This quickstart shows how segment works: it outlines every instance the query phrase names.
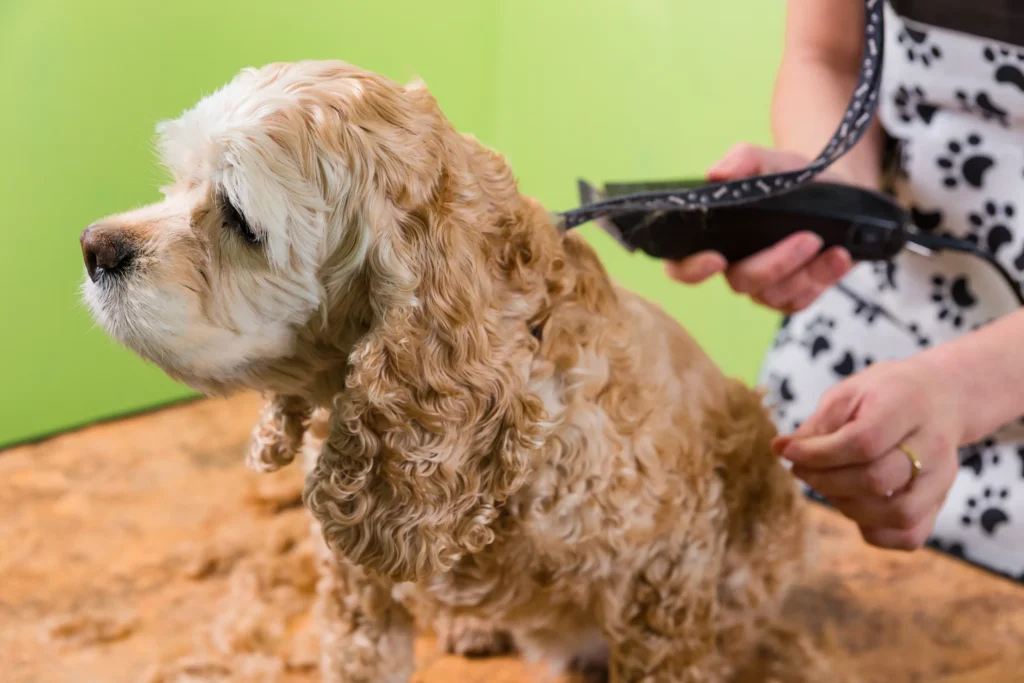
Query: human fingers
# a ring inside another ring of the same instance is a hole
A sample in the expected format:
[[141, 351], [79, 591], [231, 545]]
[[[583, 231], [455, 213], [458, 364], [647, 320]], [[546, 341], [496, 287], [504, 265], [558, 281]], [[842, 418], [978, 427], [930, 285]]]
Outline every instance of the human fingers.
[[789, 236], [771, 247], [746, 258], [729, 267], [725, 272], [727, 280], [736, 293], [757, 295], [784, 280], [809, 264], [821, 249], [822, 239], [812, 232], [801, 232]]
[[822, 397], [814, 413], [800, 424], [792, 433], [779, 435], [772, 442], [773, 452], [777, 455], [784, 454], [792, 442], [807, 439], [811, 437], [833, 433], [850, 420], [857, 406], [858, 393], [854, 384], [847, 380], [831, 387]]
[[915, 550], [923, 546], [932, 534], [941, 505], [933, 508], [922, 520], [909, 529], [860, 527], [862, 537], [870, 545], [886, 549], [910, 551]]
[[723, 271], [727, 265], [725, 258], [716, 252], [707, 251], [698, 253], [680, 261], [669, 261], [665, 263], [666, 272], [671, 278], [685, 284], [698, 284], [718, 273]]
[[774, 309], [795, 312], [804, 309], [826, 290], [840, 280], [851, 269], [852, 261], [848, 251], [841, 247], [833, 247], [814, 257], [806, 267], [799, 269], [788, 277], [765, 289], [757, 296], [764, 304]]
[[738, 143], [710, 167], [707, 173], [708, 180], [718, 182], [761, 174], [782, 172], [804, 168], [808, 165], [809, 160], [801, 155], [780, 150], [762, 147], [746, 143]]
[[907, 486], [915, 475], [913, 466], [907, 455], [897, 449], [893, 449], [880, 458], [863, 465], [853, 465], [827, 470], [808, 469], [795, 464], [792, 470], [793, 474], [805, 482], [816, 492], [826, 497], [884, 497]]
[[[917, 412], [920, 406], [901, 405], [902, 399], [899, 391], [879, 392], [868, 398], [847, 398], [847, 404], [843, 406], [850, 415], [850, 420], [830, 433], [820, 428], [811, 436], [800, 439], [790, 439], [781, 455], [795, 464], [808, 469], [827, 470], [854, 465], [865, 465], [876, 460], [895, 448], [917, 429], [923, 418]], [[816, 418], [812, 415], [809, 429], [813, 429]], [[833, 413], [842, 412], [832, 408]]]
[[[945, 499], [956, 475], [956, 465], [950, 463], [956, 458], [944, 458], [932, 453], [933, 458], [928, 458], [918, 477], [889, 496], [826, 496], [839, 511], [866, 529], [893, 529], [906, 532], [916, 529]], [[924, 452], [920, 445], [914, 445], [914, 452]]]

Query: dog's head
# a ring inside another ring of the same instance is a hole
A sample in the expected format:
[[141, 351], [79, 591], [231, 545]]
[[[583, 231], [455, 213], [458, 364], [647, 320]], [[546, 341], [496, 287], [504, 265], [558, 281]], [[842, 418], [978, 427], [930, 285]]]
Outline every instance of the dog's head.
[[[336, 309], [370, 257], [394, 279], [394, 294], [405, 284], [412, 296], [414, 274], [402, 271], [401, 254], [389, 254], [390, 229], [398, 229], [406, 212], [428, 205], [441, 180], [444, 149], [453, 134], [428, 93], [418, 85], [406, 88], [341, 62], [281, 64], [244, 72], [176, 120], [159, 125], [159, 147], [171, 177], [162, 201], [98, 221], [82, 234], [81, 241], [88, 276], [84, 296], [102, 326], [125, 345], [181, 379], [203, 389], [249, 381], [249, 370], [296, 353], [296, 334], [319, 313], [321, 318], [349, 314]], [[319, 321], [334, 326], [338, 320]]]
[[[504, 159], [454, 131], [422, 85], [405, 87], [339, 62], [306, 62], [246, 71], [178, 119], [160, 126], [160, 150], [173, 178], [160, 202], [101, 220], [80, 237], [86, 266], [85, 296], [99, 322], [116, 338], [175, 377], [207, 392], [249, 386], [286, 395], [268, 407], [264, 465], [287, 463], [300, 438], [294, 422], [308, 415], [308, 407], [286, 398], [291, 392], [334, 407], [328, 443], [309, 479], [306, 498], [330, 542], [351, 557], [396, 578], [414, 578], [450, 565], [461, 553], [487, 543], [499, 502], [521, 482], [528, 451], [539, 445], [542, 405], [523, 389], [537, 342], [530, 333], [549, 293], [545, 273], [557, 268], [557, 238], [540, 206], [521, 197]], [[316, 396], [307, 387], [318, 382], [331, 389]]]

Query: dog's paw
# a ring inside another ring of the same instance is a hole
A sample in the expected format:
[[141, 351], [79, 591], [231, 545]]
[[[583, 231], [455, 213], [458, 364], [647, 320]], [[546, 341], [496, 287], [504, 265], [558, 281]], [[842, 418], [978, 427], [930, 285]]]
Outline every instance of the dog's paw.
[[472, 658], [480, 658], [511, 654], [515, 649], [513, 639], [509, 633], [472, 618], [457, 618], [444, 621], [447, 623], [438, 626], [438, 635], [442, 649], [447, 653]]
[[589, 644], [572, 659], [569, 665], [569, 669], [581, 683], [606, 683], [610, 682], [609, 652], [606, 643], [596, 641]]
[[607, 660], [601, 661], [577, 660], [572, 663], [570, 669], [575, 675], [576, 679], [582, 683], [609, 683], [610, 679], [610, 674], [609, 663]]

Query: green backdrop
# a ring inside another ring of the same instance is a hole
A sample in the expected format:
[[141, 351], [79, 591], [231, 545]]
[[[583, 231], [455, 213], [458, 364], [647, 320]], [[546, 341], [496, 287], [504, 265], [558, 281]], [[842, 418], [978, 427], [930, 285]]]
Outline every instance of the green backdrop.
[[[526, 190], [558, 209], [573, 205], [577, 175], [597, 181], [696, 175], [737, 139], [766, 142], [771, 81], [781, 45], [782, 3], [748, 0], [708, 3], [691, 0], [321, 0], [0, 0], [0, 78], [5, 106], [0, 107], [0, 238], [6, 261], [0, 271], [0, 444], [11, 443], [188, 396], [188, 391], [108, 340], [92, 323], [77, 294], [83, 271], [76, 236], [94, 218], [154, 199], [161, 176], [151, 151], [154, 122], [172, 117], [248, 65], [307, 58], [341, 58], [403, 81], [423, 76], [455, 125], [508, 154]], [[594, 229], [585, 228], [615, 277], [661, 303], [686, 324], [727, 372], [753, 381], [761, 353], [770, 337], [775, 317], [728, 293], [721, 281], [690, 289], [668, 283], [656, 262], [626, 254]]]

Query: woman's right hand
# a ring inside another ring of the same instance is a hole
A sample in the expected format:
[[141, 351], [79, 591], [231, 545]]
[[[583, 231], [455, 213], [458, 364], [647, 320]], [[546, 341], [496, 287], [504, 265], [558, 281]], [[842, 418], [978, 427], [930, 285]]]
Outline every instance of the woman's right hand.
[[[853, 266], [848, 250], [836, 246], [819, 254], [823, 241], [813, 232], [801, 232], [792, 235], [773, 246], [730, 266], [720, 254], [713, 252], [696, 254], [681, 261], [667, 262], [666, 271], [674, 280], [689, 284], [697, 284], [719, 273], [723, 273], [734, 292], [748, 295], [757, 302], [788, 314], [806, 308], [824, 291], [840, 280]], [[744, 144], [734, 147], [708, 171], [708, 181], [718, 182], [756, 175], [794, 170], [806, 167], [811, 162], [800, 155]]]

